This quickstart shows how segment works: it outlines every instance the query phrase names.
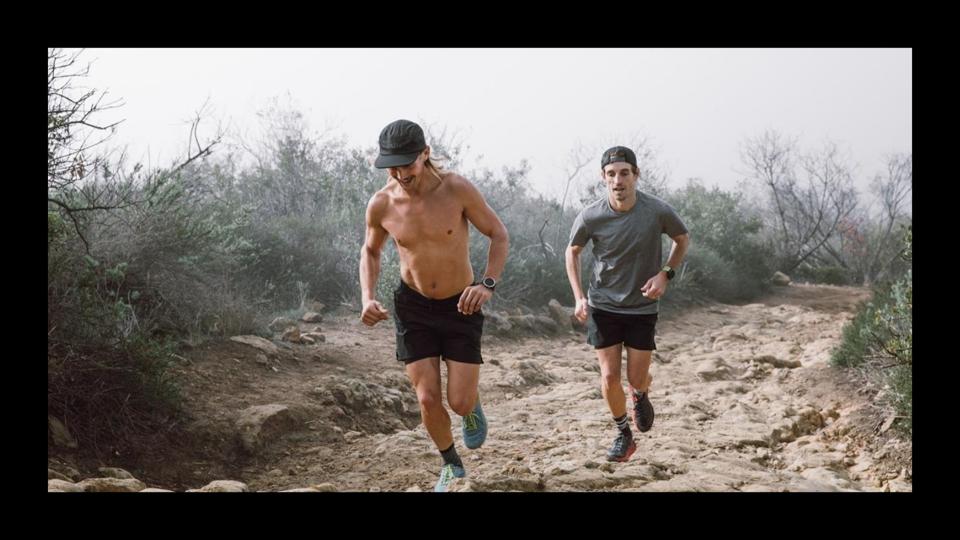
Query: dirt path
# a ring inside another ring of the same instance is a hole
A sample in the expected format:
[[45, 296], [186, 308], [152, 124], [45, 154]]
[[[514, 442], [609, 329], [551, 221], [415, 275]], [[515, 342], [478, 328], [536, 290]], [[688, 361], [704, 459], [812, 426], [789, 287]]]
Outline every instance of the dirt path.
[[[603, 457], [616, 432], [599, 389], [599, 369], [582, 333], [510, 341], [486, 335], [480, 389], [490, 428], [486, 445], [474, 451], [463, 448], [458, 417], [454, 416], [454, 437], [469, 474], [454, 490], [593, 491], [853, 491], [911, 490], [910, 441], [895, 437], [893, 429], [879, 436], [871, 433], [879, 412], [870, 405], [870, 388], [829, 366], [829, 355], [858, 302], [868, 297], [866, 289], [796, 285], [780, 289], [756, 303], [739, 306], [715, 304], [660, 319], [652, 373], [651, 399], [657, 414], [653, 430], [637, 436], [638, 450], [628, 463], [607, 463]], [[426, 491], [432, 489], [440, 466], [440, 457], [419, 421], [415, 397], [394, 354], [392, 321], [371, 329], [346, 316], [322, 323], [326, 343], [290, 346], [274, 362], [242, 344], [228, 343], [196, 349], [185, 367], [193, 381], [186, 389], [198, 432], [206, 430], [210, 446], [228, 447], [235, 412], [249, 406], [280, 402], [305, 415], [307, 429], [289, 433], [252, 458], [239, 453], [223, 457], [227, 463], [176, 463], [195, 488], [210, 480], [227, 478], [246, 482], [251, 490], [274, 491], [316, 486], [343, 491]]]

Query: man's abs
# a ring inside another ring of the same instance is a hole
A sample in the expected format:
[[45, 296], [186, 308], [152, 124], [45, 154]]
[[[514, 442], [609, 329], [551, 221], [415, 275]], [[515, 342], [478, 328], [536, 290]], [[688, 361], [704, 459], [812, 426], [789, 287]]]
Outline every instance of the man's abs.
[[452, 250], [448, 249], [444, 252], [412, 253], [400, 247], [401, 271], [401, 278], [406, 284], [426, 297], [437, 299], [443, 299], [459, 293], [473, 283], [474, 277], [466, 249], [458, 250]]

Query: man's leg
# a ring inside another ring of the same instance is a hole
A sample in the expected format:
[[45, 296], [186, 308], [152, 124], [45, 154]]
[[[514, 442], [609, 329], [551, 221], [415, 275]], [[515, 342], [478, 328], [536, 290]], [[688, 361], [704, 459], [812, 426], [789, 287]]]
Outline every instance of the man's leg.
[[481, 364], [468, 363], [451, 360], [445, 360], [448, 370], [447, 400], [452, 410], [460, 416], [465, 416], [473, 410], [478, 398], [479, 372]]
[[443, 492], [448, 490], [454, 479], [465, 477], [465, 472], [462, 462], [455, 449], [451, 432], [451, 420], [442, 403], [439, 357], [430, 357], [406, 364], [406, 371], [415, 389], [420, 407], [422, 420], [431, 438], [437, 446], [443, 461], [439, 478], [433, 491]]
[[446, 361], [448, 368], [448, 377], [447, 398], [451, 408], [462, 417], [463, 440], [466, 447], [472, 449], [479, 448], [484, 443], [487, 433], [487, 421], [482, 409], [478, 395], [479, 375], [480, 364], [461, 362], [451, 359]]
[[653, 378], [649, 371], [652, 355], [652, 350], [640, 350], [627, 346], [627, 369], [630, 386], [634, 421], [639, 431], [645, 432], [652, 428], [654, 417], [654, 410], [649, 398], [649, 389]]
[[420, 408], [422, 420], [431, 438], [440, 450], [448, 449], [453, 443], [451, 432], [451, 420], [442, 403], [441, 386], [440, 361], [439, 357], [430, 357], [411, 362], [406, 364], [406, 371], [415, 390]]
[[637, 350], [627, 345], [627, 375], [630, 386], [636, 391], [647, 392], [652, 381], [652, 377], [649, 373], [649, 369], [651, 364], [652, 354], [652, 350]]
[[607, 402], [610, 411], [616, 419], [626, 413], [625, 397], [621, 383], [621, 370], [622, 344], [618, 344], [596, 350], [601, 372], [601, 385], [602, 393]]
[[596, 350], [601, 371], [601, 388], [619, 432], [612, 446], [607, 453], [607, 460], [621, 462], [627, 461], [637, 448], [630, 429], [626, 411], [625, 397], [621, 383], [621, 367], [622, 343]]

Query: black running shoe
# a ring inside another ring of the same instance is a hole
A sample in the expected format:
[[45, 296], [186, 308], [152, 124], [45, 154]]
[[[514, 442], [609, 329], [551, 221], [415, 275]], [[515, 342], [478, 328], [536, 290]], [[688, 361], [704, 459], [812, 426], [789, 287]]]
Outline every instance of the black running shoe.
[[612, 447], [607, 452], [607, 461], [622, 462], [626, 462], [636, 450], [636, 444], [632, 436], [620, 431], [620, 433], [615, 440]]
[[654, 420], [654, 410], [648, 396], [648, 392], [644, 392], [639, 400], [634, 390], [631, 386], [630, 391], [633, 402], [633, 411], [634, 421], [637, 427], [640, 432], [647, 432], [652, 428]]

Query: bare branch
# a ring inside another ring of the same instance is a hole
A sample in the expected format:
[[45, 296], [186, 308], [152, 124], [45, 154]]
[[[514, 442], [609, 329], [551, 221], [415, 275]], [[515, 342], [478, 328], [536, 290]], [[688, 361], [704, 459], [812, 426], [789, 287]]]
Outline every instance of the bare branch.
[[557, 228], [555, 245], [559, 247], [560, 243], [561, 228], [563, 221], [563, 215], [565, 207], [565, 202], [570, 184], [579, 174], [582, 169], [590, 162], [591, 158], [592, 150], [584, 146], [582, 142], [578, 142], [576, 147], [573, 148], [568, 155], [568, 164], [566, 168], [567, 173], [567, 177], [561, 202], [557, 222]]

